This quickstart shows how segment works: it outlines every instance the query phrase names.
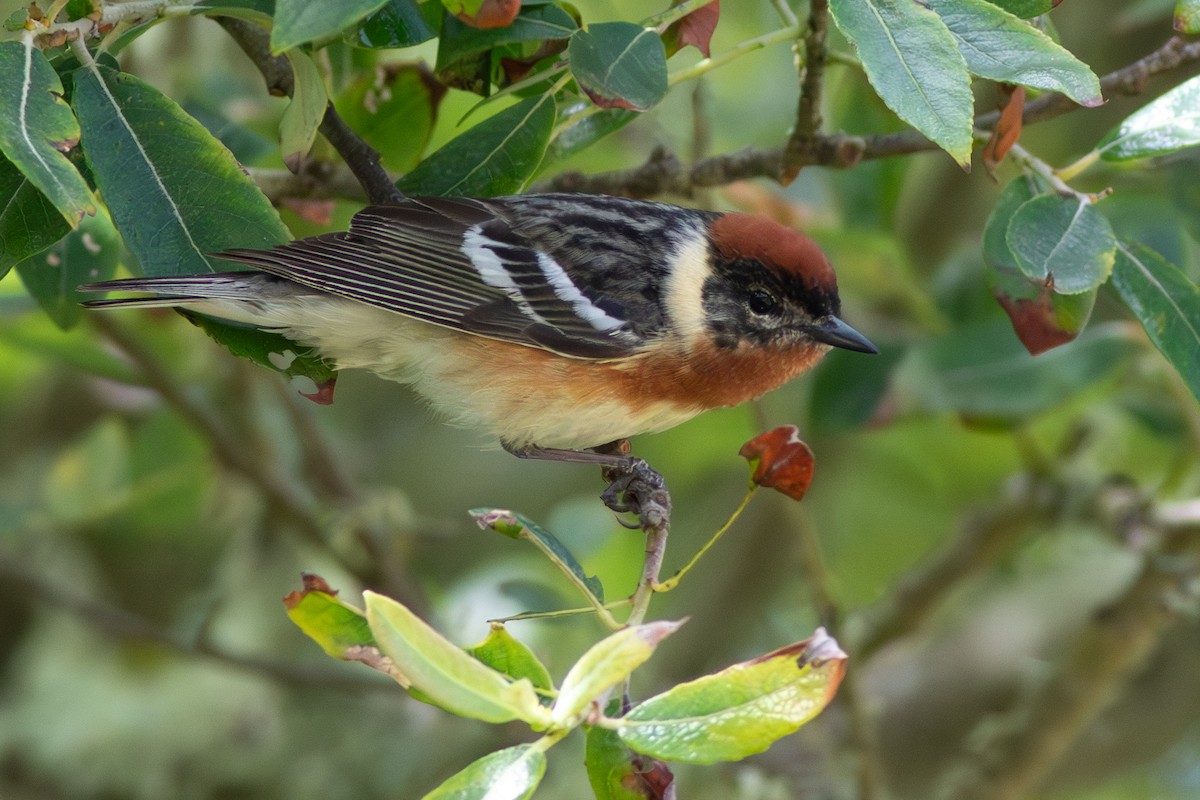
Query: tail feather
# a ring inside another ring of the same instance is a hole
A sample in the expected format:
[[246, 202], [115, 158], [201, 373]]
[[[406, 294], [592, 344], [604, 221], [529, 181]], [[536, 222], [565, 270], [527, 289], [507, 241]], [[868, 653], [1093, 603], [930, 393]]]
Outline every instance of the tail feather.
[[214, 300], [239, 300], [252, 301], [268, 299], [274, 296], [304, 294], [304, 289], [293, 283], [260, 273], [244, 272], [195, 275], [144, 277], [106, 281], [80, 286], [80, 291], [89, 292], [119, 291], [148, 293], [152, 296], [127, 298], [108, 298], [84, 301], [83, 305], [90, 308], [151, 307], [164, 307], [183, 306]]

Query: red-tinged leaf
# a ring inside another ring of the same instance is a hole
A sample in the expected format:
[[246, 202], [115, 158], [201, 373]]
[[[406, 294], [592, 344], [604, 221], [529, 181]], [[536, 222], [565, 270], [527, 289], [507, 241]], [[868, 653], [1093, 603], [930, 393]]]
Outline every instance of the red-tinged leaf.
[[316, 384], [315, 391], [309, 392], [298, 392], [305, 398], [319, 405], [332, 405], [334, 398], [334, 392], [336, 384], [336, 374], [326, 380]]
[[469, 26], [479, 29], [487, 29], [500, 28], [510, 25], [520, 12], [521, 4], [520, 0], [485, 0], [481, 2], [467, 2], [462, 0], [445, 4], [458, 19]]
[[982, 153], [983, 162], [990, 175], [1004, 159], [1012, 146], [1019, 139], [1022, 129], [1023, 113], [1026, 94], [1025, 86], [1015, 86], [1008, 94], [1008, 99], [1001, 111], [1000, 117]]
[[[719, 0], [714, 1], [699, 8], [670, 25], [662, 36], [668, 57], [688, 46], [695, 46], [705, 58], [709, 58], [711, 39], [719, 19], [720, 11]], [[673, 7], [681, 4], [685, 0], [674, 0]]]
[[1053, 294], [1049, 287], [1045, 287], [1037, 298], [1015, 298], [1009, 295], [997, 294], [998, 301], [1010, 318], [1014, 330], [1021, 342], [1033, 356], [1069, 342], [1076, 338], [1078, 331], [1069, 331], [1059, 325], [1052, 300]]
[[793, 425], [784, 425], [762, 434], [745, 443], [738, 453], [750, 462], [753, 472], [750, 480], [757, 485], [772, 488], [798, 501], [803, 498], [812, 480], [815, 464], [813, 455], [809, 447], [800, 439], [798, 429]]
[[280, 200], [282, 205], [290, 210], [306, 221], [319, 226], [326, 227], [331, 225], [333, 212], [336, 208], [336, 201], [330, 200], [317, 200], [285, 197]]
[[286, 608], [290, 609], [295, 607], [304, 596], [311, 592], [321, 592], [333, 596], [338, 595], [338, 590], [332, 589], [328, 583], [320, 576], [312, 573], [302, 573], [302, 590], [289, 593], [283, 600]]

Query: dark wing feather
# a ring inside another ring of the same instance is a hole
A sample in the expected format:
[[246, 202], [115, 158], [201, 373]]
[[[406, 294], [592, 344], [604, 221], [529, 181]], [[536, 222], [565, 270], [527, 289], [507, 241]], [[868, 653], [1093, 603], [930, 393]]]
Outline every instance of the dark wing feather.
[[[368, 207], [354, 217], [349, 231], [290, 242], [269, 250], [233, 249], [217, 255], [303, 285], [438, 325], [585, 359], [617, 358], [634, 352], [643, 342], [614, 317], [601, 327], [579, 316], [571, 302], [563, 299], [547, 281], [537, 252], [526, 239], [513, 233], [500, 213], [501, 207], [470, 199], [432, 198], [408, 201], [396, 206]], [[463, 247], [464, 235], [472, 228], [485, 232], [482, 240], [512, 286], [490, 285]]]

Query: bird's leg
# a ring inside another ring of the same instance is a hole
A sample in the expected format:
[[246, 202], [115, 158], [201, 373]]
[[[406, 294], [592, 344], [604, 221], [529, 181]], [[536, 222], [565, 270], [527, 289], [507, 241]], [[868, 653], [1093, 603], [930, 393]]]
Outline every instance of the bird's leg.
[[630, 455], [628, 440], [624, 439], [586, 450], [573, 450], [541, 447], [536, 445], [513, 446], [506, 442], [501, 443], [505, 450], [520, 458], [601, 465], [603, 478], [611, 484], [600, 496], [607, 507], [618, 513], [635, 513], [639, 518], [638, 528], [662, 527], [669, 518], [670, 502], [664, 479], [643, 460]]

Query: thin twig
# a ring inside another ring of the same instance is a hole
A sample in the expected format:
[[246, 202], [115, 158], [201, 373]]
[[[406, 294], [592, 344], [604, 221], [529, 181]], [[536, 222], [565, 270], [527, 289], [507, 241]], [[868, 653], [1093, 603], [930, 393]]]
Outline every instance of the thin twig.
[[[381, 164], [379, 154], [350, 128], [330, 103], [319, 127], [321, 133], [342, 157], [365, 191], [370, 202], [379, 204], [398, 203], [404, 199]], [[290, 65], [285, 57], [272, 55], [270, 51], [270, 37], [266, 31], [249, 22], [229, 17], [217, 17], [216, 20], [234, 40], [260, 71], [271, 94], [279, 96], [292, 96], [294, 89], [294, 78]]]
[[800, 91], [794, 128], [784, 148], [783, 170], [785, 180], [795, 176], [793, 172], [813, 157], [807, 151], [816, 144], [816, 138], [822, 123], [820, 107], [827, 55], [826, 48], [828, 17], [828, 0], [811, 0], [804, 46], [805, 58], [800, 77]]
[[241, 670], [259, 674], [284, 684], [338, 691], [383, 691], [396, 695], [396, 686], [392, 683], [367, 676], [359, 677], [322, 668], [312, 668], [258, 656], [230, 652], [207, 640], [189, 642], [126, 610], [77, 593], [15, 564], [11, 558], [0, 558], [0, 578], [9, 589], [15, 588], [14, 597], [31, 598], [76, 617], [93, 630], [98, 629], [125, 641], [156, 644], [189, 657], [199, 657]]
[[[704, 160], [685, 170], [681, 163], [677, 169], [663, 169], [663, 165], [679, 161], [668, 154], [656, 153], [652, 163], [620, 172], [591, 175], [564, 173], [538, 185], [538, 191], [570, 190], [644, 196], [668, 192], [685, 194], [693, 188], [717, 186], [744, 179], [766, 177], [777, 180], [785, 175], [785, 145], [774, 148], [750, 148]], [[862, 137], [839, 133], [814, 135], [803, 159], [791, 166], [795, 168], [812, 165], [840, 168], [852, 167], [860, 161], [936, 150], [937, 146], [914, 129], [896, 133]], [[1157, 50], [1100, 80], [1104, 96], [1135, 95], [1144, 92], [1148, 78], [1200, 62], [1200, 41], [1173, 37]], [[1064, 95], [1051, 93], [1025, 104], [1023, 122], [1027, 126], [1082, 108]], [[1000, 112], [992, 111], [977, 116], [973, 123], [977, 129], [991, 130], [998, 121]]]

